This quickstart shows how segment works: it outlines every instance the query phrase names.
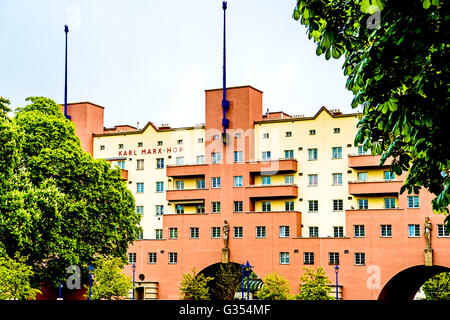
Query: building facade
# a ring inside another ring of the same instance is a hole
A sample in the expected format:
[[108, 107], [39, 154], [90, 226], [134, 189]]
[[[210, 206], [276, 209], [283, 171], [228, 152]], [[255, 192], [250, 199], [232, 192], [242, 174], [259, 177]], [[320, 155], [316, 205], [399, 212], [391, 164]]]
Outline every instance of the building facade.
[[[134, 263], [140, 298], [179, 299], [178, 287], [183, 275], [194, 267], [199, 271], [222, 262], [244, 263], [248, 260], [254, 266], [253, 271], [261, 278], [275, 271], [290, 280], [292, 294], [296, 292], [303, 267], [323, 267], [335, 284], [335, 266], [339, 267], [338, 289], [340, 298], [347, 299], [411, 298], [426, 278], [450, 268], [449, 236], [443, 225], [444, 216], [433, 214], [431, 207], [431, 195], [424, 190], [417, 194], [398, 194], [405, 176], [396, 176], [389, 171], [389, 164], [379, 165], [380, 156], [371, 156], [360, 146], [353, 146], [359, 114], [346, 114], [323, 107], [312, 116], [291, 116], [281, 111], [263, 113], [262, 92], [250, 86], [227, 88], [229, 126], [223, 134], [222, 111], [222, 89], [205, 90], [205, 123], [191, 127], [173, 128], [165, 125], [158, 127], [150, 122], [142, 129], [124, 125], [103, 129], [103, 108], [89, 103], [69, 104], [68, 109], [84, 147], [95, 158], [104, 159], [121, 168], [124, 179], [136, 198], [136, 211], [142, 215], [141, 224], [144, 231], [128, 250], [130, 264], [124, 271], [131, 276]], [[424, 222], [427, 216], [432, 222], [431, 242], [426, 242]]]

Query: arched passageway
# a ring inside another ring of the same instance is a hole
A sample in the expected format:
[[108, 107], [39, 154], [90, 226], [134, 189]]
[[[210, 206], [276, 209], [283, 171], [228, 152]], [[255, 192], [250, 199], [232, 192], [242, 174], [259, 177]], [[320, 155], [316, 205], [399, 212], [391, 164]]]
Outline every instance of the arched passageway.
[[408, 268], [398, 273], [387, 282], [380, 293], [378, 300], [412, 300], [419, 289], [427, 280], [436, 275], [443, 272], [450, 272], [450, 268], [442, 266], [431, 266], [420, 265]]

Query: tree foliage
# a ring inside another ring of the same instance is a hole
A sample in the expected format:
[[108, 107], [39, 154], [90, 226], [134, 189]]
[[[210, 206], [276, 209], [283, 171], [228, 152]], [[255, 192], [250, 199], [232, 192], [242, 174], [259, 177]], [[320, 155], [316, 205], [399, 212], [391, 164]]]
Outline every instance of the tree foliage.
[[[17, 251], [23, 256], [28, 256], [27, 262], [35, 271], [33, 279], [37, 286], [43, 281], [47, 281], [56, 286], [67, 277], [66, 268], [71, 265], [78, 265], [86, 276], [88, 266], [94, 261], [94, 256], [101, 255], [125, 258], [128, 245], [136, 239], [140, 217], [136, 214], [134, 198], [122, 180], [119, 169], [111, 169], [111, 165], [105, 160], [95, 160], [82, 150], [73, 123], [65, 119], [59, 105], [50, 99], [41, 97], [32, 97], [25, 99], [31, 103], [23, 108], [18, 108], [14, 118], [10, 119], [5, 111], [0, 111], [0, 247], [11, 258]], [[9, 102], [3, 98], [0, 102], [0, 110], [7, 110]]]
[[287, 300], [291, 298], [289, 294], [290, 290], [290, 286], [288, 280], [283, 277], [275, 272], [274, 273], [266, 275], [263, 280], [264, 284], [263, 287], [256, 292], [256, 296], [260, 299], [267, 300]]
[[331, 282], [325, 273], [323, 267], [318, 267], [317, 270], [312, 269], [304, 267], [304, 274], [300, 278], [300, 282], [298, 299], [303, 300], [332, 300], [332, 297], [329, 296], [330, 289], [329, 285]]
[[213, 281], [211, 281], [211, 291], [212, 295], [220, 300], [233, 300], [235, 293], [239, 288], [241, 284], [241, 272], [239, 266], [235, 264], [229, 263], [222, 263], [217, 271]]
[[405, 171], [409, 172], [400, 191], [417, 192], [423, 186], [436, 196], [431, 203], [435, 212], [446, 212], [447, 227], [450, 226], [448, 211], [450, 200], [450, 155], [449, 138], [450, 134], [449, 86], [449, 66], [448, 59], [450, 47], [449, 1], [436, 0], [298, 0], [292, 16], [307, 28], [308, 37], [317, 43], [316, 55], [325, 55], [326, 59], [344, 57], [343, 70], [347, 77], [346, 88], [354, 94], [352, 108], [363, 104], [363, 114], [359, 122], [355, 145], [362, 144], [365, 150], [371, 149], [372, 154], [382, 154], [381, 163], [392, 157], [391, 170], [398, 175]]
[[[93, 279], [91, 289], [91, 300], [98, 300], [103, 299], [110, 300], [114, 299], [117, 300], [127, 296], [130, 291], [133, 287], [132, 281], [123, 274], [122, 270], [124, 263], [122, 259], [118, 257], [108, 257], [102, 256], [97, 259], [93, 272]], [[89, 296], [88, 290], [85, 297]], [[85, 288], [89, 288], [86, 285]]]
[[425, 300], [450, 300], [450, 272], [441, 273], [431, 278], [423, 284], [422, 288], [425, 294]]
[[17, 252], [13, 259], [7, 256], [0, 257], [0, 300], [26, 300], [30, 299], [34, 300], [37, 294], [41, 293], [39, 289], [32, 288], [30, 281], [34, 273], [31, 266], [26, 264], [27, 257], [21, 257]]
[[210, 300], [210, 294], [208, 284], [208, 282], [214, 279], [213, 277], [208, 277], [201, 273], [196, 272], [195, 268], [192, 268], [190, 273], [184, 274], [182, 276], [182, 280], [180, 284], [179, 290], [183, 300]]

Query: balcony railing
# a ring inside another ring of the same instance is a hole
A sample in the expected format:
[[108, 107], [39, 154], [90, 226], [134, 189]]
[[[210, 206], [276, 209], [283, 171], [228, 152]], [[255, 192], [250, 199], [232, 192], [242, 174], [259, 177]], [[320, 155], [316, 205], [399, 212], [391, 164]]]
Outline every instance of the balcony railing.
[[298, 189], [297, 185], [293, 184], [272, 184], [268, 185], [252, 185], [246, 186], [247, 194], [249, 198], [296, 198], [298, 195]]
[[355, 155], [348, 155], [348, 166], [351, 168], [368, 168], [372, 167], [383, 168], [389, 167], [392, 161], [392, 159], [387, 159], [381, 167], [380, 164], [381, 155], [376, 155], [374, 156], [370, 154], [357, 154]]
[[399, 180], [376, 180], [374, 181], [349, 181], [348, 186], [349, 184], [349, 194], [355, 195], [380, 194], [398, 194], [403, 183], [403, 181]]

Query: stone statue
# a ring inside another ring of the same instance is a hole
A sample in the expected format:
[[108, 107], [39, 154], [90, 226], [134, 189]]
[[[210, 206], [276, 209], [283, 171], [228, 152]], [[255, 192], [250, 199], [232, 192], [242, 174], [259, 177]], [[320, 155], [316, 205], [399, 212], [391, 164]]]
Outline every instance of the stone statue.
[[229, 226], [226, 220], [224, 220], [223, 231], [224, 247], [224, 248], [228, 248], [229, 229]]
[[430, 249], [431, 247], [431, 233], [432, 225], [429, 217], [426, 217], [425, 219], [424, 230], [424, 234], [425, 236], [427, 249]]

